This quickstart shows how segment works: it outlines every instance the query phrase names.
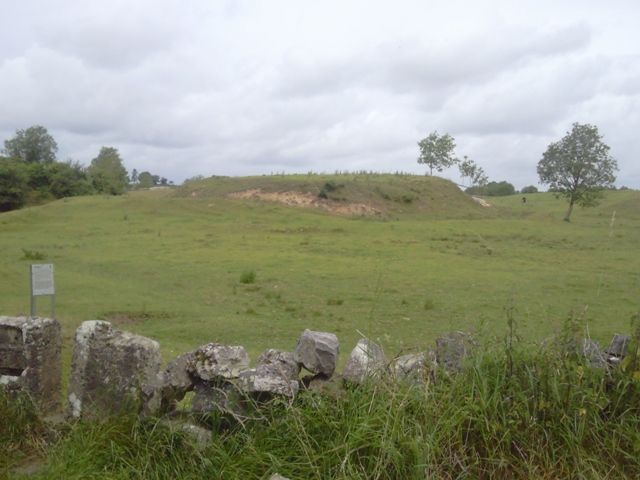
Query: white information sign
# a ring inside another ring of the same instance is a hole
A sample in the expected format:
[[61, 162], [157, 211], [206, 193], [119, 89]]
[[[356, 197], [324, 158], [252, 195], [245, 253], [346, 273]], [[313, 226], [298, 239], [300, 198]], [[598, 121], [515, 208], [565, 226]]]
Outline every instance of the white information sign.
[[31, 266], [31, 276], [32, 296], [55, 295], [54, 280], [54, 273], [53, 264], [35, 264]]

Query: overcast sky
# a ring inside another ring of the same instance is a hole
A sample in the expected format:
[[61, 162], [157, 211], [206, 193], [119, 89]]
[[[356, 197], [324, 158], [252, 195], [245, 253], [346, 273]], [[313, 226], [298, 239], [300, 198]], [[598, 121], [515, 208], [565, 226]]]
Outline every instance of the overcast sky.
[[[201, 1], [129, 0], [87, 1], [3, 1], [0, 35], [0, 143], [18, 130], [36, 124], [44, 125], [59, 143], [59, 157], [88, 164], [103, 145], [118, 148], [128, 169], [147, 170], [178, 182], [193, 175], [244, 175], [282, 172], [357, 170], [424, 172], [425, 167], [417, 164], [417, 141], [434, 130], [455, 136], [458, 156], [468, 155], [482, 166], [492, 180], [508, 180], [518, 187], [537, 183], [536, 164], [549, 143], [562, 137], [575, 122], [596, 124], [620, 166], [617, 184], [640, 188], [640, 163], [637, 157], [640, 133], [640, 1], [417, 1], [327, 0]], [[457, 180], [453, 168], [442, 175]]]

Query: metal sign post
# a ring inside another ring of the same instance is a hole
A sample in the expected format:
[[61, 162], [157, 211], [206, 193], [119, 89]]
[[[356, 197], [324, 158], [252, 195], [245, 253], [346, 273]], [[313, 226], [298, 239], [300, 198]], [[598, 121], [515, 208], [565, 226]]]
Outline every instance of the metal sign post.
[[30, 315], [35, 318], [36, 314], [36, 297], [41, 296], [50, 296], [51, 300], [51, 312], [52, 318], [55, 318], [55, 297], [54, 274], [54, 268], [53, 264], [30, 264], [30, 280], [31, 302]]

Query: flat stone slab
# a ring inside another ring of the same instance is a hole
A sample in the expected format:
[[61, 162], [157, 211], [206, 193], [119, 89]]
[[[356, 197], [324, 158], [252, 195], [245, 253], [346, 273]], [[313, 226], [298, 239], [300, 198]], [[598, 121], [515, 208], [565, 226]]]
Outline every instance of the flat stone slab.
[[249, 357], [244, 347], [240, 346], [228, 346], [215, 343], [209, 343], [198, 348], [194, 353], [195, 359], [194, 367], [197, 377], [206, 381], [236, 379], [242, 371], [249, 368]]

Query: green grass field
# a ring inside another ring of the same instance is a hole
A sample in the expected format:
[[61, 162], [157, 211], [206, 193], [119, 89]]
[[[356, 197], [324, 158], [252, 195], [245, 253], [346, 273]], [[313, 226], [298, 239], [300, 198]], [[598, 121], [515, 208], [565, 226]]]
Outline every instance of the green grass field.
[[[362, 334], [381, 340], [389, 356], [410, 349], [429, 347], [437, 335], [450, 330], [482, 330], [488, 335], [503, 336], [506, 330], [505, 306], [515, 306], [519, 334], [536, 341], [555, 332], [569, 315], [581, 315], [591, 337], [606, 343], [615, 331], [628, 332], [630, 316], [640, 308], [640, 191], [609, 192], [599, 207], [575, 211], [572, 224], [561, 221], [566, 204], [549, 194], [530, 194], [525, 205], [519, 196], [489, 199], [495, 206], [483, 209], [446, 180], [419, 176], [369, 175], [295, 175], [245, 178], [215, 178], [189, 183], [180, 189], [133, 192], [120, 197], [84, 197], [67, 199], [0, 215], [0, 315], [28, 313], [29, 297], [27, 272], [29, 263], [53, 262], [56, 270], [57, 316], [66, 330], [65, 359], [69, 360], [73, 331], [84, 319], [110, 319], [119, 327], [160, 340], [166, 360], [208, 341], [245, 345], [254, 359], [265, 347], [292, 349], [300, 332], [306, 328], [336, 332], [346, 353]], [[229, 199], [227, 193], [246, 190], [318, 192], [327, 181], [339, 187], [330, 193], [332, 206], [358, 201], [377, 206], [381, 213], [370, 217], [334, 215], [321, 209], [295, 207], [252, 199]], [[41, 314], [48, 313], [48, 302], [41, 298], [38, 304]], [[256, 276], [251, 284], [240, 281], [252, 273]], [[39, 253], [45, 260], [28, 260]]]
[[[28, 264], [46, 262], [55, 263], [58, 298], [57, 315], [64, 327], [67, 374], [74, 330], [82, 320], [101, 318], [160, 341], [166, 359], [210, 341], [245, 345], [254, 359], [266, 347], [292, 349], [303, 328], [334, 331], [342, 341], [342, 362], [361, 334], [380, 340], [389, 356], [408, 350], [429, 348], [437, 335], [453, 329], [475, 331], [483, 341], [461, 373], [413, 387], [384, 380], [357, 387], [347, 386], [334, 395], [303, 391], [290, 403], [281, 399], [254, 406], [250, 421], [238, 423], [220, 414], [194, 419], [212, 428], [214, 438], [203, 448], [157, 419], [119, 416], [100, 422], [70, 422], [52, 427], [39, 417], [29, 402], [10, 399], [0, 391], [0, 420], [0, 459], [0, 478], [170, 479], [175, 478], [266, 479], [276, 471], [292, 479], [595, 478], [637, 478], [640, 473], [640, 388], [637, 349], [639, 331], [629, 321], [640, 308], [640, 191], [609, 191], [598, 208], [574, 211], [573, 223], [562, 222], [565, 204], [548, 193], [489, 199], [493, 207], [481, 207], [452, 184], [437, 178], [387, 175], [300, 176], [208, 179], [189, 183], [179, 189], [133, 192], [125, 196], [74, 198], [0, 215], [0, 315], [28, 313]], [[629, 364], [609, 371], [591, 369], [580, 356], [551, 342], [541, 349], [538, 341], [560, 332], [559, 340], [588, 335], [605, 344], [614, 332], [634, 333]], [[314, 198], [324, 189], [327, 197], [318, 208], [293, 207], [254, 199], [229, 199], [228, 193], [259, 189], [264, 193], [295, 192]], [[327, 211], [355, 204], [373, 205], [376, 213], [370, 216], [340, 216]], [[516, 318], [515, 339], [507, 324], [508, 313]], [[46, 298], [38, 302], [43, 315], [49, 310]]]

